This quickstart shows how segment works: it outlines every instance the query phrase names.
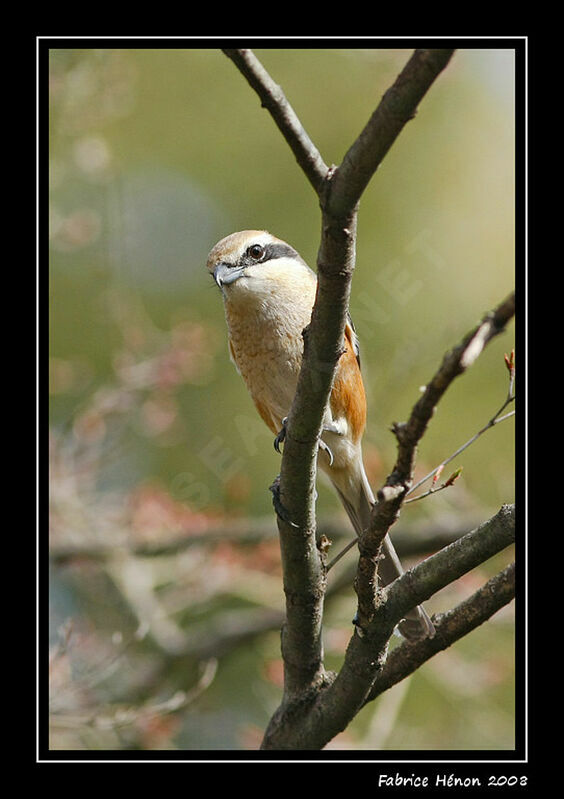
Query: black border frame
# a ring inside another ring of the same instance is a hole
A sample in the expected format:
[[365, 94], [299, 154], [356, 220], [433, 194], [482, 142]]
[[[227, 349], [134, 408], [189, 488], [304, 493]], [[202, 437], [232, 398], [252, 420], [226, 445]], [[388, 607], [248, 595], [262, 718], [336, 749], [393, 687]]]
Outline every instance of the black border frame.
[[362, 751], [280, 752], [253, 752], [225, 750], [132, 752], [117, 750], [76, 751], [49, 750], [47, 741], [48, 695], [47, 678], [48, 546], [48, 537], [38, 530], [38, 598], [37, 707], [38, 721], [36, 763], [103, 762], [188, 762], [199, 763], [348, 762], [377, 764], [377, 773], [372, 771], [371, 782], [375, 788], [412, 786], [379, 786], [379, 774], [428, 777], [432, 788], [436, 774], [463, 778], [480, 777], [485, 788], [488, 775], [528, 777], [530, 765], [538, 756], [537, 743], [531, 733], [533, 712], [529, 689], [532, 665], [528, 658], [536, 632], [527, 623], [533, 600], [531, 572], [536, 560], [532, 540], [526, 547], [527, 511], [526, 419], [528, 410], [524, 405], [528, 368], [525, 358], [527, 335], [528, 296], [527, 254], [528, 210], [529, 97], [527, 91], [532, 47], [529, 36], [503, 37], [353, 37], [343, 36], [312, 38], [304, 37], [267, 38], [258, 36], [238, 37], [165, 37], [154, 35], [145, 38], [113, 36], [51, 37], [38, 34], [36, 38], [37, 62], [37, 220], [39, 263], [38, 268], [38, 455], [38, 516], [40, 528], [48, 507], [48, 427], [46, 402], [49, 280], [46, 254], [48, 190], [48, 55], [51, 48], [99, 47], [152, 48], [220, 48], [227, 45], [261, 48], [373, 47], [393, 43], [394, 47], [439, 46], [515, 49], [516, 106], [515, 115], [516, 145], [516, 252], [517, 322], [515, 330], [520, 380], [517, 389], [520, 411], [517, 417], [517, 462], [516, 471], [518, 522], [516, 542], [516, 560], [518, 567], [518, 587], [516, 601], [516, 749], [508, 751], [501, 750], [418, 752], [401, 751], [369, 752]]

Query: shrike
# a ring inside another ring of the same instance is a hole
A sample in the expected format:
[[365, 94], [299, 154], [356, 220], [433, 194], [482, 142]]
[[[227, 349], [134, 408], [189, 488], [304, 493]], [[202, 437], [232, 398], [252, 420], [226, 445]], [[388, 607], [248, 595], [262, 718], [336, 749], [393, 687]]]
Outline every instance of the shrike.
[[[316, 294], [317, 278], [293, 247], [265, 231], [247, 230], [229, 235], [214, 246], [208, 257], [207, 268], [222, 292], [228, 331], [228, 344], [231, 358], [246, 384], [258, 412], [278, 441], [295, 394], [303, 353], [303, 330], [309, 324]], [[366, 397], [360, 369], [359, 346], [353, 325], [350, 319], [345, 328], [343, 351], [338, 363], [324, 420], [317, 465], [326, 473], [337, 492], [358, 536], [369, 526], [371, 510], [375, 500], [364, 469], [361, 443], [366, 421]], [[434, 627], [425, 610], [419, 606], [410, 611], [398, 625], [403, 637], [413, 639], [434, 635]], [[382, 548], [383, 558], [379, 565], [379, 579], [386, 586], [404, 572], [389, 536], [385, 537]]]

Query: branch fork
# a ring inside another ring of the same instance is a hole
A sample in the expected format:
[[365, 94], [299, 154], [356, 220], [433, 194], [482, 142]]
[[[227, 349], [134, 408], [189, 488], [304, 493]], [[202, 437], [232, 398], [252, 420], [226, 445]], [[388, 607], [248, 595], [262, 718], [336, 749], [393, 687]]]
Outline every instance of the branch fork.
[[[393, 85], [387, 91], [339, 166], [327, 166], [282, 92], [250, 50], [225, 49], [224, 53], [234, 62], [271, 115], [317, 195], [322, 212], [321, 241], [317, 259], [318, 290], [310, 324], [304, 333], [304, 355], [298, 385], [287, 423], [280, 477], [280, 498], [289, 518], [278, 517], [287, 615], [282, 634], [285, 680], [282, 704], [272, 718], [263, 741], [262, 749], [319, 749], [346, 726], [363, 704], [416, 667], [438, 649], [464, 634], [466, 608], [437, 621], [437, 636], [430, 642], [397, 647], [402, 654], [386, 660], [388, 638], [405, 612], [478, 563], [484, 552], [506, 547], [508, 538], [498, 532], [504, 525], [496, 516], [485, 531], [481, 529], [416, 566], [385, 589], [377, 589], [377, 571], [381, 545], [412, 488], [416, 450], [437, 405], [450, 383], [474, 362], [488, 342], [504, 328], [516, 309], [513, 294], [501, 304], [447, 356], [413, 408], [408, 422], [394, 425], [398, 446], [396, 465], [378, 494], [369, 527], [359, 539], [359, 561], [355, 583], [358, 599], [356, 626], [338, 675], [328, 674], [324, 669], [321, 626], [326, 579], [326, 547], [317, 547], [314, 503], [318, 439], [343, 339], [354, 265], [358, 206], [363, 191], [406, 123], [415, 116], [418, 105], [455, 52], [447, 49], [416, 49]], [[468, 601], [482, 621], [496, 609], [480, 594]], [[511, 592], [505, 589], [503, 602], [509, 601]]]

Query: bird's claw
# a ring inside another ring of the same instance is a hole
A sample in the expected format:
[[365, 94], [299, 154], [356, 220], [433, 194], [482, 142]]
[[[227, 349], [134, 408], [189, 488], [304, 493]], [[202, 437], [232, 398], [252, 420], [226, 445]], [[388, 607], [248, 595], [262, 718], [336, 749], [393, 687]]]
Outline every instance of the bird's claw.
[[273, 497], [273, 506], [277, 515], [280, 519], [294, 528], [298, 528], [298, 525], [291, 520], [287, 511], [280, 499], [280, 475], [278, 475], [270, 487], [269, 487]]
[[321, 439], [319, 441], [319, 445], [320, 449], [321, 449], [327, 453], [329, 460], [329, 466], [332, 466], [334, 460], [332, 452], [329, 446]]
[[[334, 422], [326, 422], [323, 426], [323, 432], [329, 432], [339, 436], [343, 436], [344, 432], [341, 426]], [[327, 454], [329, 458], [329, 466], [332, 466], [334, 459], [333, 454], [329, 446], [324, 441], [320, 439], [319, 445]]]
[[280, 445], [284, 440], [286, 436], [286, 429], [287, 417], [282, 418], [282, 428], [276, 436], [274, 440], [274, 447], [277, 452], [280, 453]]
[[[287, 416], [282, 419], [282, 426], [275, 438], [273, 443], [274, 445], [274, 449], [279, 453], [281, 453], [280, 446], [284, 441], [286, 437]], [[329, 461], [329, 465], [332, 466], [334, 459], [333, 454], [329, 446], [321, 439], [319, 441], [319, 447], [328, 454]], [[328, 431], [338, 433], [337, 429], [329, 427], [324, 427], [323, 429]]]

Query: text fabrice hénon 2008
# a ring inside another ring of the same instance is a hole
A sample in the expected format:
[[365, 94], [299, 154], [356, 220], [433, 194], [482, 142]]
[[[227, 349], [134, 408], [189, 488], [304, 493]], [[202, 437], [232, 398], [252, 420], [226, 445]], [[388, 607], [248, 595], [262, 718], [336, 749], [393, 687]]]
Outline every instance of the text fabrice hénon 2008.
[[419, 775], [415, 774], [407, 775], [397, 774], [379, 774], [377, 787], [401, 787], [424, 788], [432, 787], [439, 788], [459, 788], [502, 787], [523, 786], [527, 784], [527, 777], [522, 775], [491, 775], [487, 777], [477, 776], [461, 776], [450, 773], [427, 775]]

